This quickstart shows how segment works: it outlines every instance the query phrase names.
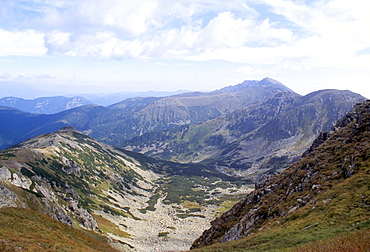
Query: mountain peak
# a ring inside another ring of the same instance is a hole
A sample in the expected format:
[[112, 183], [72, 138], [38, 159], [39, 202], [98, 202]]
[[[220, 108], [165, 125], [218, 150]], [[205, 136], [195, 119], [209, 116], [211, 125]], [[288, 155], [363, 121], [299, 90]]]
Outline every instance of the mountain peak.
[[239, 84], [231, 86], [226, 87], [216, 91], [214, 92], [225, 93], [232, 93], [241, 91], [246, 89], [262, 87], [274, 90], [278, 90], [285, 91], [294, 92], [282, 83], [271, 78], [267, 77], [259, 81], [257, 80], [246, 80], [243, 82]]
[[259, 85], [266, 86], [270, 86], [281, 89], [284, 91], [289, 91], [294, 92], [286, 86], [280, 82], [274, 79], [267, 77], [265, 77], [265, 78], [259, 81], [258, 84]]

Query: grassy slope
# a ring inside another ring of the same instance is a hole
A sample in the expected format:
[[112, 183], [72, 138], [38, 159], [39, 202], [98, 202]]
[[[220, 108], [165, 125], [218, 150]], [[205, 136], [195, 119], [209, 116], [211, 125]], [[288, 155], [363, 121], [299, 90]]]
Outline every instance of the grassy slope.
[[102, 242], [93, 239], [66, 225], [56, 221], [47, 216], [28, 209], [18, 208], [4, 208], [0, 210], [0, 250], [3, 251], [84, 251], [117, 251], [108, 245]]
[[359, 231], [353, 232], [349, 234], [344, 235], [331, 239], [323, 241], [319, 241], [308, 245], [302, 246], [296, 249], [292, 250], [292, 252], [311, 252], [330, 251], [341, 252], [356, 251], [360, 252], [361, 251], [370, 251], [370, 230], [361, 230]]

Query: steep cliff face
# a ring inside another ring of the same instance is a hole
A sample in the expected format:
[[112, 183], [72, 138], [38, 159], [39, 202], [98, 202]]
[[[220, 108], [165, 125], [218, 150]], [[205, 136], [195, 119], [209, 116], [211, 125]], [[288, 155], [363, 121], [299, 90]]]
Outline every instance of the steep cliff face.
[[[215, 245], [219, 251], [225, 251], [235, 245], [235, 252], [242, 248], [259, 251], [272, 249], [275, 241], [275, 248], [291, 247], [304, 242], [313, 241], [319, 237], [330, 237], [345, 232], [362, 228], [369, 228], [370, 210], [370, 145], [370, 100], [356, 104], [351, 112], [341, 119], [330, 132], [321, 134], [310, 150], [305, 153], [304, 157], [295, 163], [278, 176], [267, 177], [262, 183], [256, 186], [256, 190], [248, 195], [245, 199], [236, 204], [233, 208], [214, 220], [210, 229], [206, 230], [192, 245], [192, 249], [198, 248], [228, 241], [241, 240], [237, 243], [230, 243]], [[206, 251], [213, 251], [211, 246]]]

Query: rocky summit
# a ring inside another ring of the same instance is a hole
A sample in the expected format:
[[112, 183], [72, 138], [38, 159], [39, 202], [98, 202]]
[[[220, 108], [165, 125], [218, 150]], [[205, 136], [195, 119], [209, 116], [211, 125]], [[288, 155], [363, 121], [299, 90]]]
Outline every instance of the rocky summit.
[[250, 251], [257, 251], [282, 250], [320, 239], [326, 239], [357, 230], [363, 229], [368, 230], [370, 226], [370, 192], [369, 188], [370, 180], [370, 100], [356, 104], [351, 112], [341, 119], [330, 131], [322, 133], [302, 158], [279, 175], [266, 177], [264, 181], [256, 186], [256, 190], [219, 217], [212, 221], [212, 227], [207, 230], [193, 243], [192, 248], [198, 251], [231, 251], [244, 251], [243, 249]]

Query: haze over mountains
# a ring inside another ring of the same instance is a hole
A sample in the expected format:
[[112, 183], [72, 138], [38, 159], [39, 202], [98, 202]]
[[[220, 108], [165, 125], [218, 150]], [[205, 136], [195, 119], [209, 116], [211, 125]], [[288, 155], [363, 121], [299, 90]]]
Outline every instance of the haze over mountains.
[[27, 99], [12, 97], [5, 97], [0, 99], [0, 105], [15, 108], [22, 111], [31, 113], [42, 114], [52, 114], [84, 105], [90, 104], [92, 103], [82, 97], [75, 97], [69, 98], [61, 96], [56, 97], [47, 97], [32, 99]]
[[[367, 162], [368, 150], [364, 147], [367, 142], [369, 105], [362, 96], [349, 91], [323, 90], [301, 96], [274, 79], [266, 78], [260, 81], [249, 81], [210, 92], [189, 92], [163, 97], [142, 97], [130, 98], [106, 107], [92, 104], [84, 105], [50, 114], [29, 113], [7, 106], [0, 106], [0, 147], [5, 150], [0, 152], [0, 207], [23, 207], [49, 216], [92, 237], [109, 244], [122, 251], [183, 251], [191, 247], [198, 248], [220, 242], [240, 239], [260, 229], [292, 224], [297, 218], [307, 224], [303, 229], [316, 223], [308, 224], [306, 206], [319, 207], [314, 214], [321, 214], [320, 209], [327, 206], [326, 197], [334, 204], [334, 197], [327, 194], [344, 195], [346, 203], [337, 207], [346, 208], [349, 198], [360, 199], [364, 209], [368, 206], [366, 188], [361, 190], [361, 194], [348, 196], [338, 187], [333, 191], [328, 191], [337, 183], [344, 183], [344, 188], [361, 177], [366, 178], [362, 166]], [[16, 246], [38, 245], [34, 238], [24, 241], [13, 231], [5, 228], [0, 236], [0, 249], [11, 249]], [[343, 221], [338, 230], [322, 228], [323, 232], [331, 232], [332, 236], [356, 222], [357, 227], [367, 227], [366, 216], [361, 209], [349, 223]], [[66, 104], [66, 100], [56, 97], [47, 99], [39, 108], [55, 108], [54, 104]], [[209, 225], [210, 221], [232, 206], [252, 190], [255, 183], [258, 189]], [[286, 224], [279, 219], [275, 225], [267, 221], [271, 218], [287, 218]], [[327, 148], [321, 149], [329, 135], [333, 134]], [[31, 212], [24, 211], [30, 219], [39, 218]], [[15, 103], [22, 104], [22, 99], [7, 100]], [[305, 157], [290, 167], [304, 152]], [[320, 170], [328, 166], [331, 173]], [[358, 143], [362, 148], [353, 152]], [[9, 236], [19, 237], [10, 242]], [[359, 181], [352, 185], [364, 186]], [[287, 169], [281, 175], [270, 177]], [[290, 235], [290, 226], [284, 226]], [[340, 221], [333, 217], [327, 221]], [[198, 240], [193, 241], [208, 229]], [[321, 133], [331, 129], [332, 133]], [[44, 249], [51, 244], [45, 242]], [[226, 252], [230, 248], [221, 246]], [[305, 235], [311, 236], [310, 229]], [[318, 156], [321, 162], [314, 161]], [[347, 115], [354, 105], [355, 109]], [[314, 241], [315, 237], [306, 240]]]

